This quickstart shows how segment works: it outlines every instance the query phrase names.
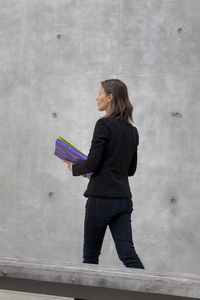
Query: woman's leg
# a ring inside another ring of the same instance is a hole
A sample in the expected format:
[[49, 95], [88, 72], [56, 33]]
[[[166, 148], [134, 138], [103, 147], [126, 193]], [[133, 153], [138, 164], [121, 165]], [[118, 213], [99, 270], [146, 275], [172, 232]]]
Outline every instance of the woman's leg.
[[[131, 221], [132, 205], [129, 204], [127, 211], [116, 215], [111, 221], [109, 225], [111, 232], [112, 236], [114, 240], [117, 252], [120, 259], [126, 267], [137, 268], [145, 269], [142, 263], [135, 250], [133, 243], [132, 234]], [[131, 202], [132, 204], [132, 200], [130, 198]]]
[[97, 198], [93, 197], [89, 197], [86, 203], [85, 219], [84, 226], [84, 236], [83, 257], [83, 263], [98, 264], [99, 260], [99, 256], [101, 251], [102, 245], [106, 230], [108, 222], [106, 220], [105, 216], [100, 213], [99, 210], [99, 202]]
[[[106, 224], [104, 218], [103, 221], [101, 217], [98, 213], [98, 205], [95, 197], [89, 197], [86, 203], [85, 210], [84, 232], [84, 236], [83, 257], [83, 263], [96, 264], [98, 264], [99, 258], [104, 236], [106, 231], [107, 224]], [[74, 300], [83, 300], [85, 299], [74, 298]]]

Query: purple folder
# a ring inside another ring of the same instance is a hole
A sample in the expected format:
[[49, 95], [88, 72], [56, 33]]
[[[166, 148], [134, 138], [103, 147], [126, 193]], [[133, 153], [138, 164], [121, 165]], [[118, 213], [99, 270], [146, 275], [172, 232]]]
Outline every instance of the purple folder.
[[[57, 140], [56, 138], [55, 150], [54, 154], [58, 157], [63, 160], [67, 160], [73, 163], [79, 163], [85, 160], [87, 160], [87, 156], [81, 153], [72, 147], [62, 141], [58, 138]], [[85, 174], [88, 179], [90, 179], [92, 173]]]

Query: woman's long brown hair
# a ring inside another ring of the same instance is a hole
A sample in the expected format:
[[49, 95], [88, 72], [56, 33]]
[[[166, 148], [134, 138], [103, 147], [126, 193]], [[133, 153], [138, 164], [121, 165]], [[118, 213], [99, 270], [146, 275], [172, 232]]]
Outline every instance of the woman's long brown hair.
[[110, 112], [103, 117], [112, 117], [128, 123], [134, 122], [132, 116], [133, 110], [133, 106], [130, 101], [129, 99], [127, 87], [124, 82], [118, 79], [109, 79], [101, 82], [102, 87], [103, 87], [105, 92], [107, 95], [112, 94], [113, 98], [111, 102]]

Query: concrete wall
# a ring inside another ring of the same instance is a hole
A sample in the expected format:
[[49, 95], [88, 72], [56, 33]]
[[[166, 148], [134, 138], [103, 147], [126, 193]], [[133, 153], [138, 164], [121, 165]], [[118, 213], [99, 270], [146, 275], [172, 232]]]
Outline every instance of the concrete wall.
[[[196, 0], [70, 0], [29, 0], [0, 0], [0, 114], [1, 126], [0, 137], [1, 141], [0, 196], [1, 205], [0, 216], [0, 257], [33, 258], [56, 262], [77, 262], [82, 260], [82, 247], [85, 198], [83, 194], [88, 182], [86, 178], [72, 176], [66, 165], [53, 154], [56, 137], [62, 135], [87, 154], [89, 150], [95, 122], [103, 114], [97, 110], [96, 99], [100, 81], [109, 78], [119, 78], [127, 84], [131, 101], [134, 107], [134, 119], [140, 135], [139, 157], [137, 173], [129, 179], [135, 208], [132, 217], [134, 243], [137, 251], [146, 268], [151, 270], [199, 273], [200, 267], [199, 253], [200, 249], [199, 230], [200, 223], [199, 214], [200, 209], [198, 183], [200, 178], [199, 153], [200, 134], [199, 129], [199, 118], [200, 106], [199, 102], [200, 42], [199, 37], [200, 15], [200, 1]], [[102, 251], [101, 266], [122, 266], [119, 261], [109, 232], [107, 232]]]

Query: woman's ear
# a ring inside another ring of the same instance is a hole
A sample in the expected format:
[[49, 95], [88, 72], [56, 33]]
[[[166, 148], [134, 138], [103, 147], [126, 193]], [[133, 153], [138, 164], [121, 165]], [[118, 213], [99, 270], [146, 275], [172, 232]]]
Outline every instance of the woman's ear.
[[111, 102], [113, 98], [113, 95], [110, 93], [108, 96], [109, 100], [108, 98], [108, 101]]

